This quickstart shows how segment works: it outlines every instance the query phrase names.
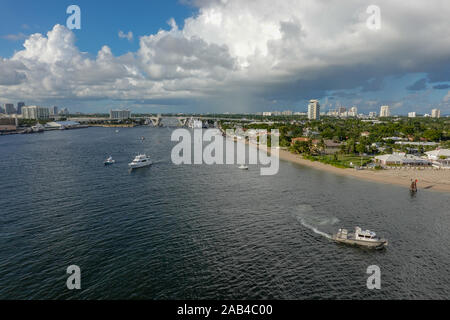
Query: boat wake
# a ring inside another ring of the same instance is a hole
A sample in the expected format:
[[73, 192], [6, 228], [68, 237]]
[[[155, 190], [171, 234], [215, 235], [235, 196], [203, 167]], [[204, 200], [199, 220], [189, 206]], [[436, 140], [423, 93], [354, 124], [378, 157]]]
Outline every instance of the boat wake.
[[325, 232], [319, 229], [319, 227], [323, 228], [327, 226], [332, 226], [339, 222], [339, 219], [335, 217], [328, 217], [321, 215], [317, 214], [312, 206], [308, 205], [300, 205], [296, 207], [295, 218], [305, 227], [311, 230], [315, 233], [331, 240], [332, 235]]

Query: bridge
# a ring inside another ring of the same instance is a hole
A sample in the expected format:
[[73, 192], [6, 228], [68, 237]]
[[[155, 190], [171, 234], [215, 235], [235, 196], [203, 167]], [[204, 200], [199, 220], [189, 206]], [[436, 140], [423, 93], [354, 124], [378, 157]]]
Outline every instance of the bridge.
[[[189, 115], [185, 116], [177, 115], [163, 115], [159, 114], [155, 116], [144, 116], [132, 117], [131, 120], [144, 120], [147, 125], [151, 125], [155, 127], [163, 127], [163, 119], [176, 119], [178, 122], [178, 126], [182, 127], [186, 127], [189, 123], [189, 119], [204, 121], [237, 121], [251, 123], [264, 123], [271, 124], [274, 122], [260, 121], [252, 119], [242, 118], [228, 118], [224, 117], [204, 116], [193, 116]], [[120, 119], [112, 119], [108, 117], [72, 117], [67, 120], [77, 121], [81, 123], [98, 122], [104, 122], [106, 123]]]

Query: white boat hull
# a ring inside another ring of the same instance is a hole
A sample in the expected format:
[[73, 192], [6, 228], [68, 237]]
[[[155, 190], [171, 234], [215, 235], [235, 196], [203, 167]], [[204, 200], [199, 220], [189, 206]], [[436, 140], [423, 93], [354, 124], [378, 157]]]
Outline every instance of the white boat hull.
[[149, 161], [145, 163], [129, 163], [129, 167], [133, 169], [145, 167], [152, 165], [152, 163], [153, 162]]
[[382, 239], [375, 241], [368, 241], [349, 238], [350, 239], [345, 239], [341, 238], [336, 235], [333, 235], [332, 239], [337, 242], [350, 245], [354, 245], [366, 247], [380, 249], [385, 247], [388, 245], [388, 241], [383, 239]]

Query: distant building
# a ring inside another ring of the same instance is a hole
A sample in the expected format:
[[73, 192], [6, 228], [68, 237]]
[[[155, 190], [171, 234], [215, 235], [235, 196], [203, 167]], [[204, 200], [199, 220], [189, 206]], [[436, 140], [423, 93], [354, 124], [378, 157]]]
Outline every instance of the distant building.
[[127, 110], [110, 110], [110, 119], [116, 119], [120, 120], [127, 119], [131, 118], [131, 111]]
[[429, 166], [433, 163], [429, 160], [417, 156], [411, 155], [404, 153], [394, 153], [392, 154], [387, 154], [374, 157], [376, 162], [382, 165], [398, 165], [405, 166], [403, 165], [412, 166]]
[[272, 116], [272, 112], [263, 112], [263, 116]]
[[358, 108], [354, 106], [355, 107], [351, 107], [349, 113], [348, 111], [348, 116], [353, 117], [359, 116], [358, 115]]
[[25, 103], [23, 102], [18, 102], [17, 107], [17, 114], [21, 114], [22, 113], [22, 109], [25, 105]]
[[440, 118], [440, 109], [432, 109], [431, 117], [434, 118]]
[[416, 112], [409, 112], [408, 115], [409, 118], [415, 118], [416, 116]]
[[58, 114], [58, 107], [56, 106], [52, 106], [54, 107], [49, 108], [49, 112], [51, 116], [59, 115]]
[[380, 117], [390, 117], [391, 113], [390, 112], [390, 107], [388, 106], [381, 106], [380, 111]]
[[50, 109], [37, 106], [28, 106], [22, 108], [22, 114], [24, 119], [33, 119], [37, 120], [40, 119], [44, 120], [49, 119], [49, 110]]
[[369, 112], [369, 117], [372, 118], [376, 118], [377, 116], [377, 112]]
[[8, 114], [14, 114], [16, 111], [14, 107], [14, 104], [6, 103], [5, 106], [5, 113]]
[[294, 113], [292, 111], [288, 110], [284, 111], [283, 110], [282, 115], [289, 116], [290, 116]]
[[60, 115], [65, 116], [69, 115], [69, 110], [66, 108], [61, 109], [58, 113]]
[[347, 110], [345, 107], [340, 107], [337, 109], [339, 116], [344, 116], [346, 114]]
[[327, 154], [334, 154], [340, 151], [340, 150], [342, 143], [331, 140], [324, 140], [324, 148], [325, 146], [324, 152]]
[[17, 129], [18, 123], [18, 119], [16, 118], [0, 118], [0, 131], [14, 131]]
[[311, 120], [319, 120], [320, 118], [320, 105], [318, 100], [310, 100], [308, 107], [308, 119]]

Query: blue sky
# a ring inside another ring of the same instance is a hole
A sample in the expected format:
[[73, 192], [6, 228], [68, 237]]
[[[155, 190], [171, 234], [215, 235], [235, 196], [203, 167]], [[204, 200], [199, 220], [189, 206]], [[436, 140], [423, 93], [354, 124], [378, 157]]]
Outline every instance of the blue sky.
[[[17, 49], [21, 51], [23, 42], [25, 36], [35, 33], [40, 33], [44, 34], [51, 30], [55, 24], [65, 25], [68, 15], [65, 11], [69, 5], [76, 4], [81, 8], [82, 18], [82, 30], [74, 30], [77, 38], [76, 43], [80, 50], [95, 54], [104, 44], [108, 44], [115, 55], [121, 55], [129, 51], [137, 51], [139, 43], [139, 36], [155, 33], [161, 28], [168, 29], [167, 21], [173, 17], [182, 28], [184, 19], [195, 14], [196, 8], [180, 2], [171, 0], [163, 1], [119, 1], [97, 0], [93, 1], [81, 0], [73, 1], [55, 0], [32, 1], [28, 0], [2, 0], [0, 14], [0, 36], [17, 35], [17, 41], [0, 38], [0, 57], [11, 57]], [[132, 31], [135, 39], [131, 41], [117, 37], [120, 30], [126, 33]]]
[[[388, 0], [379, 0], [382, 22], [379, 31], [369, 30], [366, 25], [368, 0], [358, 0], [318, 2], [314, 0], [286, 0], [276, 3], [270, 0], [242, 1], [198, 0], [154, 1], [132, 0], [125, 1], [3, 0], [0, 5], [0, 104], [25, 100], [29, 104], [56, 105], [84, 112], [107, 112], [111, 107], [128, 108], [136, 112], [249, 112], [283, 110], [305, 111], [309, 99], [319, 99], [326, 110], [339, 106], [357, 106], [361, 112], [379, 111], [381, 105], [391, 105], [394, 114], [405, 114], [410, 111], [429, 114], [432, 108], [440, 108], [443, 114], [450, 114], [450, 2], [437, 0], [428, 4], [419, 0], [410, 0], [416, 3], [406, 7]], [[81, 30], [66, 29], [67, 7], [73, 3], [81, 8]]]

